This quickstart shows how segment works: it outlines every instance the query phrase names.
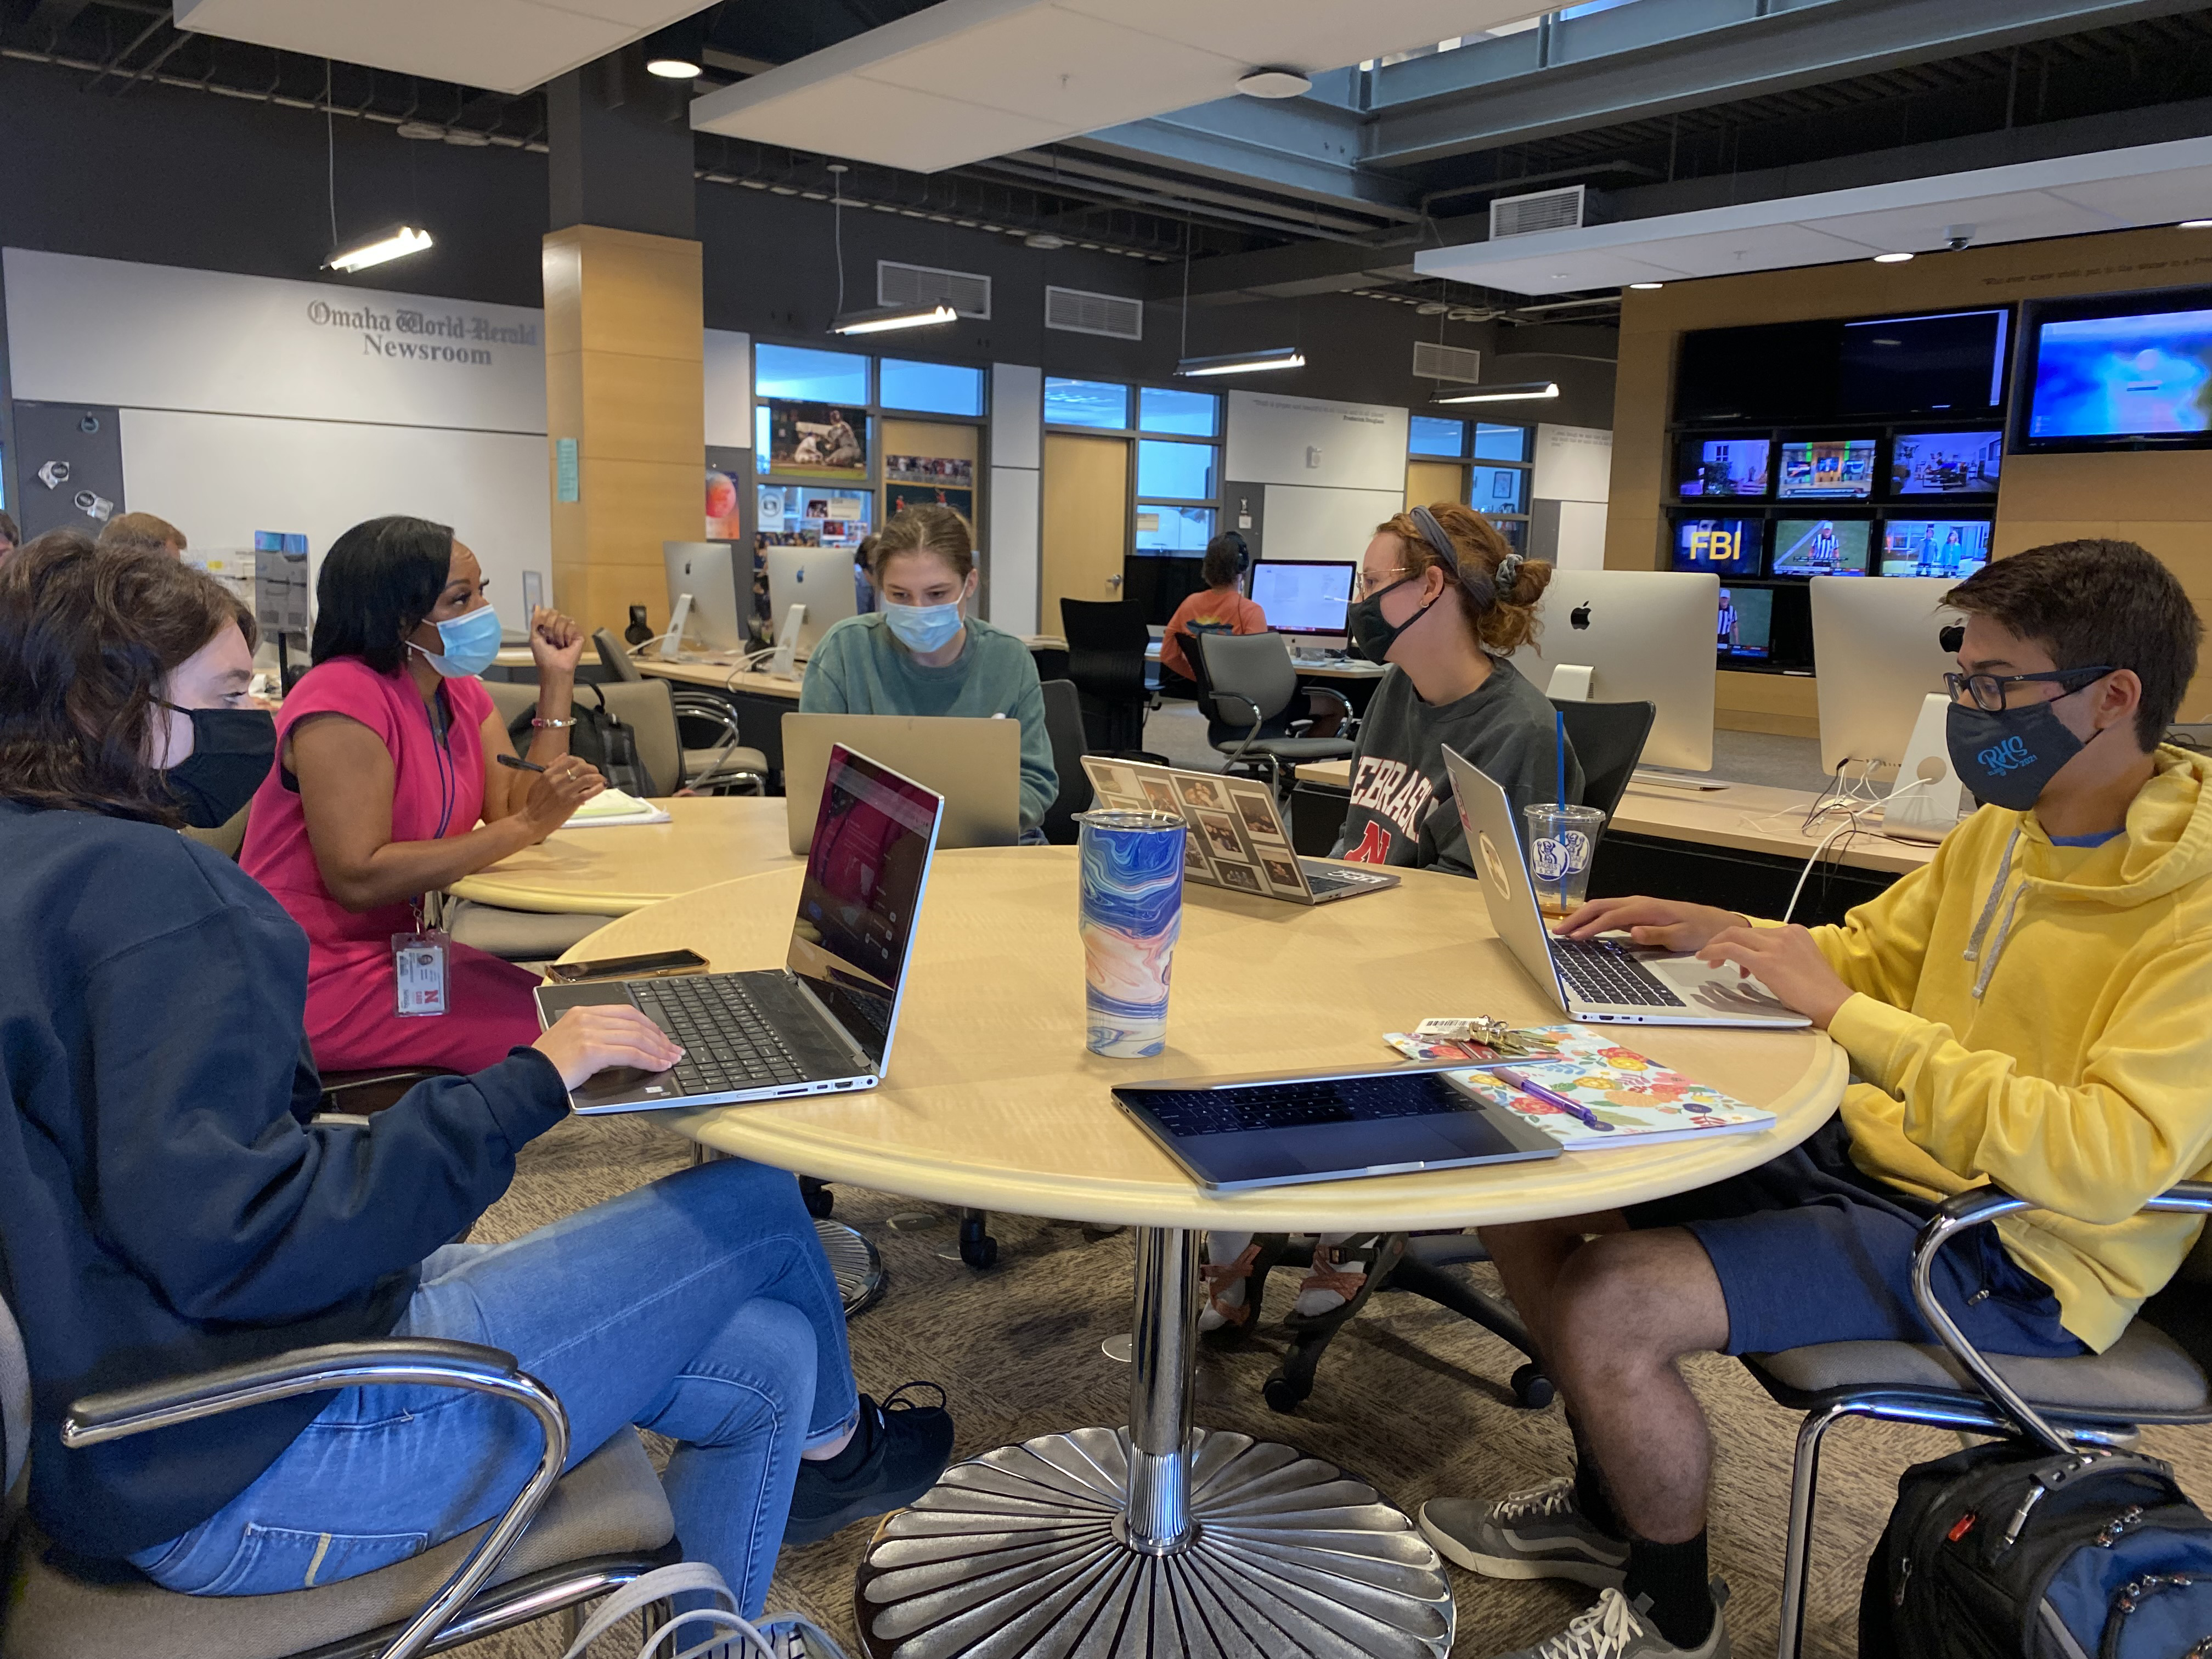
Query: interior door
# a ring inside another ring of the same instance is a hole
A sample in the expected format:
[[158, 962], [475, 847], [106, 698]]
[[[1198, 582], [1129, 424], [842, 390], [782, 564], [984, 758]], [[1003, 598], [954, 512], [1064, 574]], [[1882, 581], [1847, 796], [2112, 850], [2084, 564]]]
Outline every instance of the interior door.
[[1468, 488], [1467, 472], [1463, 463], [1415, 459], [1407, 465], [1407, 505], [1433, 505], [1439, 501], [1466, 502]]
[[1054, 635], [1062, 631], [1060, 599], [1111, 600], [1123, 597], [1124, 563], [1129, 546], [1129, 444], [1127, 439], [1052, 433], [1046, 434], [1042, 483], [1040, 630]]

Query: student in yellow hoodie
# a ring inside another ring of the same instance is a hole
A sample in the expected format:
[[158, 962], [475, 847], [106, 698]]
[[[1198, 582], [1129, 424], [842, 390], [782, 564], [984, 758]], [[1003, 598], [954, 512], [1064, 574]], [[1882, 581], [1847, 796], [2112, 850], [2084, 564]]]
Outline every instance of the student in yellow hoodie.
[[1999, 1353], [2060, 1356], [2106, 1349], [2181, 1262], [2202, 1224], [2185, 1215], [2138, 1215], [2142, 1202], [2176, 1182], [2212, 1171], [2212, 761], [2160, 742], [2195, 671], [2203, 625], [2172, 573], [2138, 545], [2100, 539], [2051, 544], [1987, 565], [1946, 598], [1967, 617], [1951, 684], [1948, 751], [1982, 807], [1946, 838], [1933, 860], [1832, 927], [1771, 927], [1723, 910], [1649, 898], [1596, 900], [1562, 924], [1576, 938], [1613, 929], [1753, 974], [1846, 1049], [1855, 1078], [1836, 1116], [1799, 1149], [1714, 1188], [1610, 1214], [1484, 1230], [1483, 1236], [1565, 1402], [1577, 1452], [1576, 1474], [1500, 1502], [1440, 1498], [1423, 1506], [1421, 1529], [1452, 1560], [1495, 1577], [1568, 1578], [1604, 1588], [1600, 1603], [1524, 1659], [1726, 1659], [1729, 1641], [1706, 1575], [1705, 1497], [1711, 1457], [1706, 1424], [1675, 1363], [1690, 1352], [1755, 1352], [1858, 1338], [1933, 1341], [1912, 1301], [1908, 1274], [1915, 1235], [1939, 1200], [1991, 1181], [2048, 1207], [1978, 1229], [1938, 1257], [1938, 1293], [1976, 1345]]

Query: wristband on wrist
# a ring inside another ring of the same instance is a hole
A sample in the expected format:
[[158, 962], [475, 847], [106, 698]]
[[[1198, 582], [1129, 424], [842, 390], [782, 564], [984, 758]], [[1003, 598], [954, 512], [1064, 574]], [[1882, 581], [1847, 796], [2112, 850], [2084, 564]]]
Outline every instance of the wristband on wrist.
[[574, 718], [561, 719], [533, 716], [531, 722], [533, 729], [562, 730], [575, 726], [578, 723]]

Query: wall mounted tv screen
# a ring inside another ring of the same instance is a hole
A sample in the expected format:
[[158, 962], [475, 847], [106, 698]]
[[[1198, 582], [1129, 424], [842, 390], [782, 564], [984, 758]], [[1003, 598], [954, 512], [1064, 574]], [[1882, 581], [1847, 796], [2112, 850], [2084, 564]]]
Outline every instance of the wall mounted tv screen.
[[1785, 442], [1782, 445], [1778, 495], [1784, 499], [1860, 499], [1871, 495], [1875, 476], [1875, 441], [1869, 439]]
[[1774, 591], [1765, 587], [1723, 587], [1719, 594], [1717, 651], [1723, 659], [1765, 659], [1771, 656]]
[[2055, 302], [2032, 313], [2030, 364], [2021, 447], [2038, 451], [2142, 446], [2212, 447], [2212, 289], [2197, 289], [2156, 301], [2142, 295], [2107, 297], [2100, 301]]
[[1869, 572], [1873, 526], [1869, 520], [1782, 519], [1776, 521], [1771, 574], [1777, 576], [1863, 575]]
[[1934, 414], [1968, 416], [1993, 413], [2001, 409], [2008, 315], [2003, 309], [1847, 322], [1841, 325], [1837, 371], [1837, 414], [1854, 417], [1894, 416]]
[[1768, 494], [1771, 440], [1762, 437], [1737, 439], [1686, 438], [1680, 442], [1677, 491], [1684, 498], [1762, 497]]
[[1881, 571], [1884, 575], [1942, 577], [1962, 580], [1979, 570], [1989, 560], [1992, 525], [1986, 520], [1891, 520], [1884, 526]]
[[1680, 424], [1774, 424], [1825, 422], [1835, 415], [1838, 325], [1832, 320], [1693, 331], [1681, 337], [1675, 377], [1674, 419]]
[[1672, 564], [1676, 571], [1718, 574], [1724, 580], [1757, 576], [1760, 564], [1764, 526], [1759, 520], [1686, 519], [1676, 521]]
[[1899, 434], [1893, 441], [1889, 490], [1895, 496], [1992, 495], [1997, 490], [2003, 446], [2002, 431], [1982, 431]]

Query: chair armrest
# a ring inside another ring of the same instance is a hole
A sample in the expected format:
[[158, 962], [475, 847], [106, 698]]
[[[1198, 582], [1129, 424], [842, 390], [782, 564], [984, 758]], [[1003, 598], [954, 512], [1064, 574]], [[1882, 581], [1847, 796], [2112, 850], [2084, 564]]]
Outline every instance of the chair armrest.
[[[2072, 1455], [2073, 1446], [2008, 1384], [1971, 1343], [1936, 1297], [1931, 1277], [1937, 1252], [1956, 1235], [2008, 1214], [2049, 1207], [2012, 1194], [1992, 1183], [1962, 1193], [1945, 1200], [1917, 1236], [1912, 1267], [1912, 1291], [1920, 1313], [1943, 1345], [1993, 1400], [2026, 1431], [2061, 1455]], [[2212, 1215], [2212, 1182], [2182, 1182], [2145, 1202], [2144, 1212], [2179, 1212]]]
[[319, 1345], [202, 1374], [83, 1397], [70, 1405], [59, 1434], [68, 1449], [86, 1448], [298, 1395], [347, 1387], [406, 1384], [492, 1394], [522, 1405], [539, 1424], [544, 1440], [539, 1463], [508, 1506], [441, 1589], [383, 1655], [381, 1659], [412, 1659], [423, 1651], [477, 1592], [529, 1526], [565, 1468], [569, 1441], [568, 1420], [560, 1401], [543, 1383], [517, 1368], [513, 1355], [487, 1346], [434, 1339], [388, 1338], [381, 1341]]
[[1218, 712], [1224, 723], [1243, 723], [1251, 725], [1255, 730], [1262, 722], [1262, 718], [1254, 702], [1240, 694], [1215, 690], [1212, 695]]

